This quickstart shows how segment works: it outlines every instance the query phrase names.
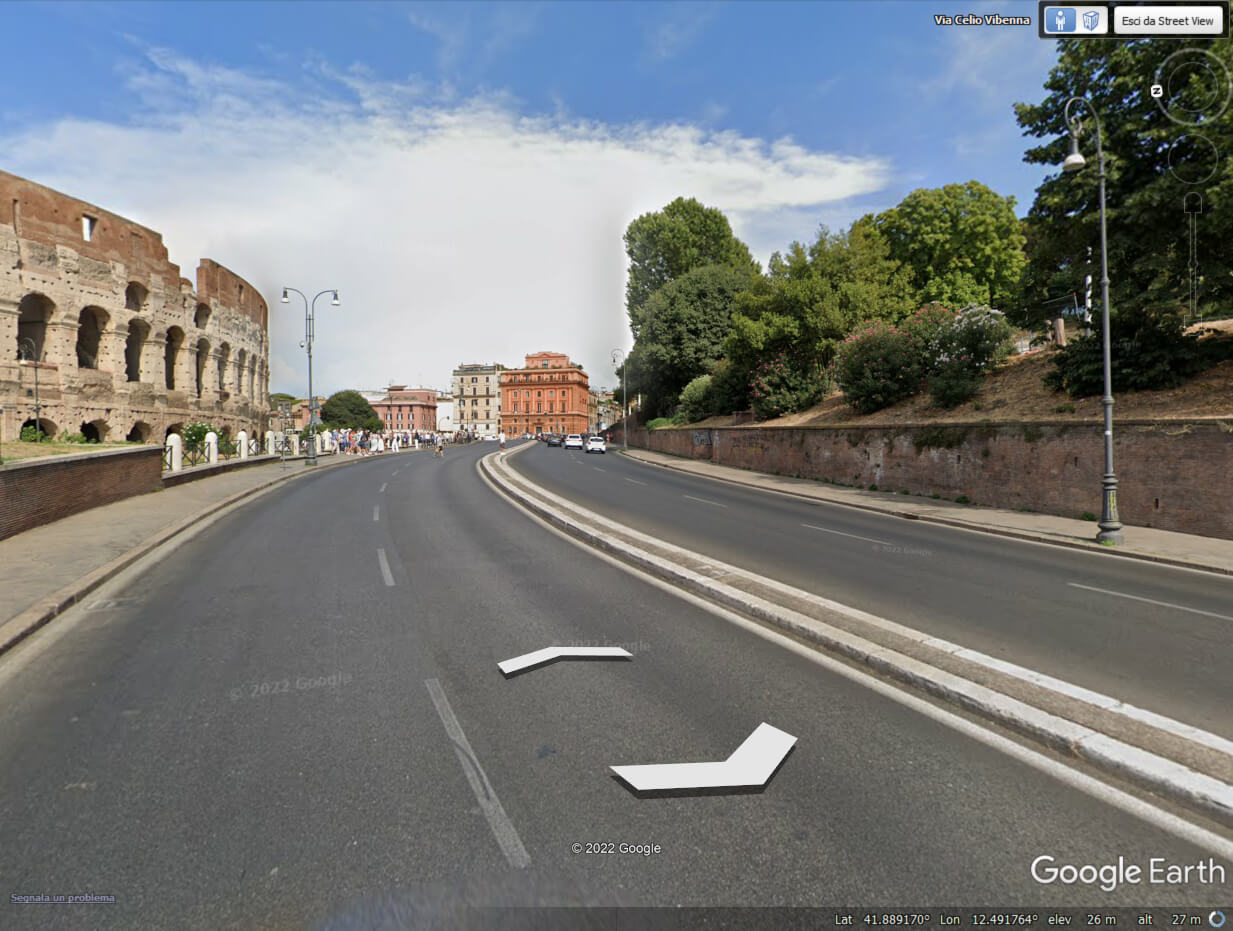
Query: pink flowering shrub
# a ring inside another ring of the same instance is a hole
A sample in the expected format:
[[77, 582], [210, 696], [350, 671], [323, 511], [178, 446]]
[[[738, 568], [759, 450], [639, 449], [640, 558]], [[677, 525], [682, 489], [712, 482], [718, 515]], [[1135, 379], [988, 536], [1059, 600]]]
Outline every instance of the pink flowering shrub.
[[820, 361], [805, 354], [782, 350], [771, 355], [754, 368], [750, 380], [750, 402], [756, 417], [761, 420], [768, 419], [803, 410], [819, 402], [832, 390], [833, 380]]
[[905, 328], [899, 328], [883, 321], [874, 320], [862, 325], [839, 344], [834, 365], [834, 376], [848, 403], [859, 413], [873, 413], [919, 392], [924, 374], [918, 340]]

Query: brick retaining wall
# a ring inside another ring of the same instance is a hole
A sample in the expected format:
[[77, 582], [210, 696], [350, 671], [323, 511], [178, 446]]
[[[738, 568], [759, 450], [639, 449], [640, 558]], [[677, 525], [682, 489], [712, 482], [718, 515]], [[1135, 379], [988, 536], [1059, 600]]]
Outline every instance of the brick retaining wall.
[[[952, 499], [966, 494], [975, 504], [1079, 518], [1086, 512], [1100, 515], [1103, 462], [1103, 425], [1099, 423], [1007, 423], [853, 428], [829, 427], [725, 427], [696, 430], [687, 427], [629, 431], [631, 445], [680, 456], [708, 459], [722, 465], [867, 487], [875, 483], [879, 490], [939, 495]], [[1127, 524], [1233, 539], [1233, 420], [1225, 421], [1136, 421], [1115, 423], [1114, 452], [1120, 519]]]
[[145, 446], [137, 448], [63, 456], [30, 462], [9, 462], [0, 469], [0, 539], [100, 505], [162, 488], [163, 449], [159, 446]]

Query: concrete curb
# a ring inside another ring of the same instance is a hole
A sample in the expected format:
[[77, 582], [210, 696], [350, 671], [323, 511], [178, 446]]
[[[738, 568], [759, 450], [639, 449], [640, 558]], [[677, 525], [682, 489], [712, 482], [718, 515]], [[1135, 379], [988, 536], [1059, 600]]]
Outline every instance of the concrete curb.
[[[671, 462], [660, 462], [642, 458], [635, 454], [640, 451], [632, 449], [624, 454], [645, 465], [667, 469], [712, 481], [784, 495], [812, 502], [848, 507], [907, 519], [943, 525], [965, 530], [1084, 551], [1233, 576], [1233, 567], [1213, 565], [1197, 561], [1143, 552], [1138, 552], [1076, 540], [1067, 540], [1028, 531], [1010, 529], [993, 525], [898, 510], [890, 506], [818, 497], [789, 489], [767, 487], [753, 480], [745, 481], [729, 476], [709, 475], [681, 467]], [[748, 470], [752, 476], [766, 474]]]
[[[825, 649], [864, 664], [901, 682], [1014, 731], [1051, 748], [1183, 804], [1226, 825], [1233, 825], [1233, 786], [1178, 763], [866, 639], [735, 588], [595, 528], [606, 523], [621, 526], [601, 517], [591, 526], [582, 520], [587, 509], [565, 502], [574, 513], [559, 509], [518, 486], [519, 482], [550, 500], [561, 500], [519, 474], [516, 482], [505, 475], [502, 453], [478, 461], [487, 478], [513, 502], [575, 538], [670, 584]], [[681, 547], [663, 545], [670, 552], [690, 553]], [[712, 566], [715, 561], [691, 554]]]
[[[0, 656], [22, 640], [83, 599], [95, 589], [140, 559], [178, 535], [190, 529], [203, 519], [219, 512], [245, 499], [269, 490], [282, 483], [316, 473], [312, 471], [297, 471], [279, 476], [264, 484], [234, 494], [201, 510], [190, 516], [155, 533], [122, 555], [79, 578], [21, 612], [0, 625]], [[349, 461], [364, 461], [358, 458], [350, 460], [344, 457], [342, 461], [327, 463], [324, 468], [336, 467]]]

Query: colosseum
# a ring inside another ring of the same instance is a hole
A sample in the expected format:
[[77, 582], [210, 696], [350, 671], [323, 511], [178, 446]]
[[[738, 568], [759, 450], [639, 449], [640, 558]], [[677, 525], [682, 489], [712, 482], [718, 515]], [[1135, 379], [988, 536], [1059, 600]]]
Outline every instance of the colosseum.
[[235, 436], [241, 429], [259, 435], [266, 429], [268, 413], [268, 306], [251, 284], [210, 259], [200, 261], [194, 287], [170, 261], [160, 234], [102, 209], [0, 170], [0, 433], [2, 440], [17, 439], [23, 426], [38, 423], [49, 436], [79, 433], [92, 440], [123, 440], [159, 443], [186, 423], [203, 419]]

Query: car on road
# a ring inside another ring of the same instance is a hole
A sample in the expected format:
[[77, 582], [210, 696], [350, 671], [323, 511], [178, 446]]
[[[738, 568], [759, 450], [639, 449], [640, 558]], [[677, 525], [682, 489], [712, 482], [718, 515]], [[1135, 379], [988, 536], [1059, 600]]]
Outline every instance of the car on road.
[[566, 436], [564, 443], [564, 448], [583, 449], [583, 440], [581, 434], [571, 434]]
[[562, 437], [556, 434], [548, 435], [546, 442], [548, 446], [552, 446], [561, 447], [563, 443]]
[[606, 453], [606, 444], [603, 436], [591, 436], [586, 440], [585, 452], [589, 454], [593, 452]]

